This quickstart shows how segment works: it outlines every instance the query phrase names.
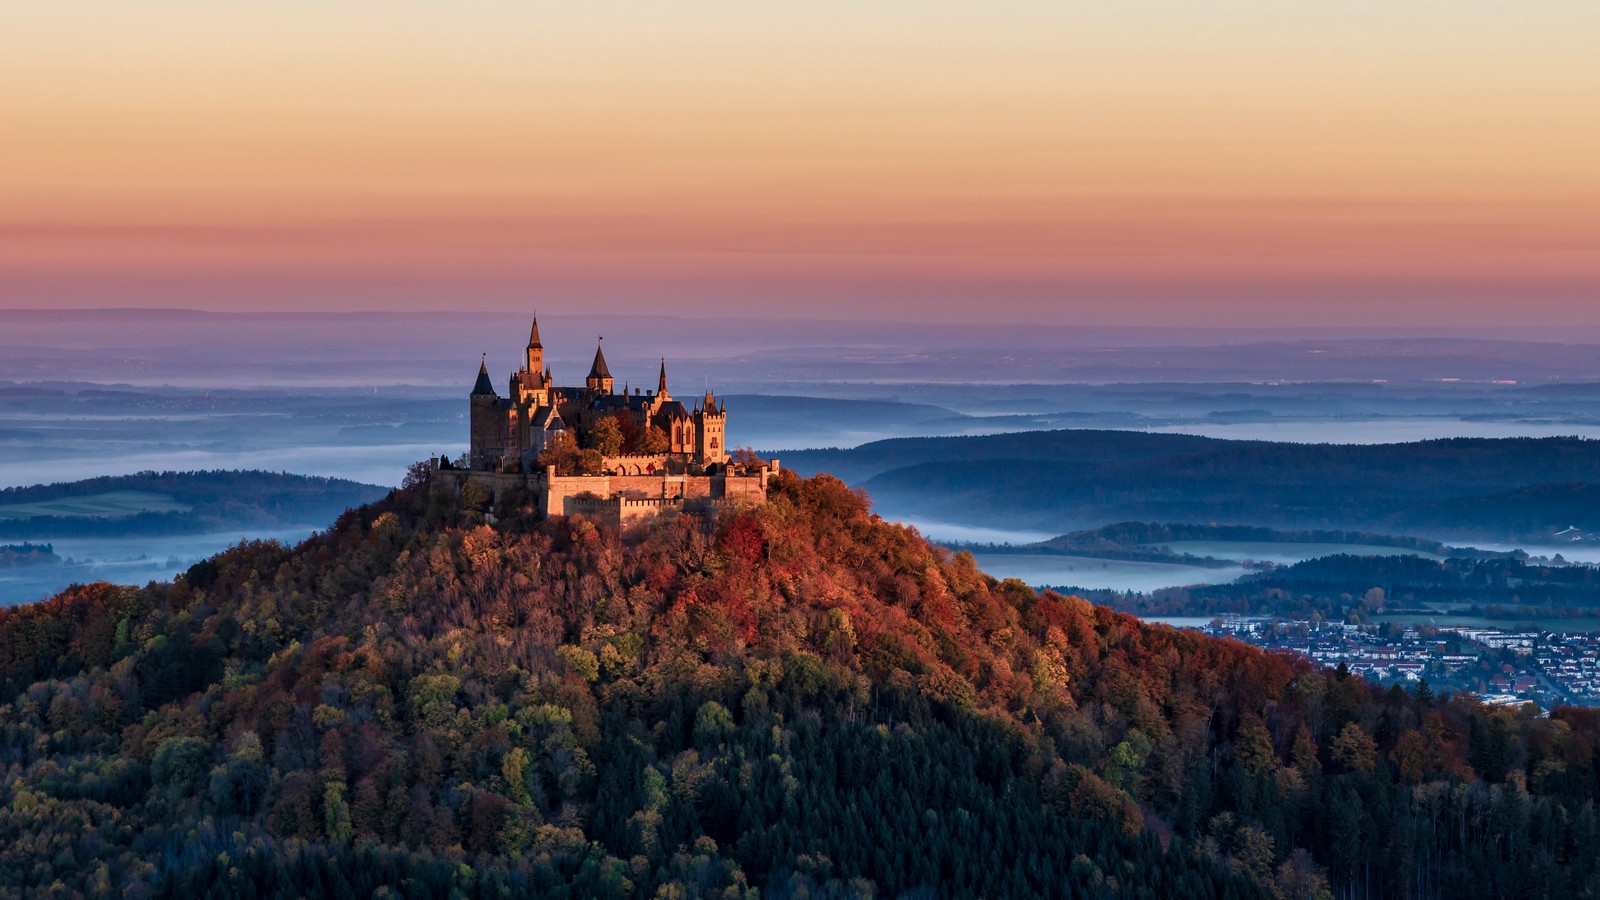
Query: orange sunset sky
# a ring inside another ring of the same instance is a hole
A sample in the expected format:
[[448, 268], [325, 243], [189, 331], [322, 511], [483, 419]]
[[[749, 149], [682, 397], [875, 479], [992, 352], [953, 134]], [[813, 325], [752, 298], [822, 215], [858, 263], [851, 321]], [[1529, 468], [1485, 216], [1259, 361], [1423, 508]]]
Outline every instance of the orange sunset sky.
[[0, 308], [150, 306], [237, 310], [499, 309], [1062, 322], [1246, 325], [1600, 323], [1600, 3], [1350, 0], [1068, 3], [834, 2], [327, 2], [27, 2], [0, 4]]

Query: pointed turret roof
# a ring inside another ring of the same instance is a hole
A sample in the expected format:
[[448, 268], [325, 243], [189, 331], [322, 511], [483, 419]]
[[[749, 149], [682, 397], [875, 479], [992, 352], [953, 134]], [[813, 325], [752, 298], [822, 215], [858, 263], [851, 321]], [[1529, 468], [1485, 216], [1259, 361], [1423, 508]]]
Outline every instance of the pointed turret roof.
[[542, 349], [542, 345], [537, 322], [537, 314], [535, 313], [533, 318], [531, 331], [528, 346], [529, 348]]
[[657, 392], [659, 394], [668, 394], [666, 372], [665, 367], [664, 356], [661, 361], [660, 371]]
[[593, 378], [612, 378], [605, 360], [602, 346], [597, 344], [597, 349], [591, 369], [588, 377]]
[[486, 368], [486, 353], [484, 358], [480, 363], [480, 368], [475, 385], [471, 393], [473, 396], [482, 395], [488, 395], [495, 396], [496, 394]]

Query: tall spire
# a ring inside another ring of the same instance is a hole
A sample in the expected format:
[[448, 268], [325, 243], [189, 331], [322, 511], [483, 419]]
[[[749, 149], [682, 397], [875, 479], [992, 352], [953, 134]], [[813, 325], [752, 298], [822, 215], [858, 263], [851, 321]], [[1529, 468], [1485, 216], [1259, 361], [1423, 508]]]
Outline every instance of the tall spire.
[[665, 396], [668, 395], [667, 380], [664, 357], [661, 360], [660, 372], [658, 383], [657, 394]]
[[478, 374], [476, 382], [472, 391], [472, 395], [488, 395], [495, 396], [495, 391], [487, 371], [486, 364], [486, 352], [480, 363], [480, 370]]
[[528, 386], [536, 389], [546, 387], [549, 383], [542, 377], [546, 367], [543, 356], [543, 349], [537, 321], [537, 312], [535, 311], [532, 322], [529, 340], [525, 351], [523, 371]]
[[[597, 350], [591, 368], [589, 375], [590, 378], [610, 378], [612, 377], [603, 354], [603, 348], [602, 344], [597, 343]], [[603, 336], [598, 340], [603, 343]]]
[[604, 357], [602, 348], [597, 345], [595, 357], [589, 374], [586, 379], [586, 386], [588, 390], [606, 394], [612, 393], [614, 382]]

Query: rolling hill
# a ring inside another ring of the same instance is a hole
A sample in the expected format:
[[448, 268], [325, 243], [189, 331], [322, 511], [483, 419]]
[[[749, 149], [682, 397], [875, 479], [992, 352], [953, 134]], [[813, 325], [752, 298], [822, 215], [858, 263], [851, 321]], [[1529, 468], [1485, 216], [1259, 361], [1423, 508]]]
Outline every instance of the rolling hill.
[[319, 525], [333, 520], [348, 508], [383, 497], [387, 488], [340, 479], [259, 471], [212, 471], [190, 472], [144, 472], [133, 475], [102, 477], [79, 481], [0, 489], [0, 538], [107, 537], [199, 533], [304, 524]]
[[1600, 882], [1600, 716], [1566, 709], [1542, 718], [1455, 698], [1407, 695], [1233, 643], [1150, 625], [1079, 600], [987, 578], [972, 563], [879, 518], [837, 479], [783, 476], [766, 506], [607, 531], [581, 518], [536, 522], [507, 507], [493, 528], [444, 481], [416, 485], [351, 513], [301, 545], [243, 544], [166, 583], [135, 589], [92, 584], [0, 615], [0, 890], [161, 897], [1039, 897], [1082, 897], [1580, 896]]
[[1059, 533], [1136, 520], [1190, 523], [1414, 533], [1444, 540], [1503, 540], [1548, 541], [1565, 528], [1600, 533], [1600, 442], [1572, 438], [1458, 439], [1378, 445], [1303, 444], [1221, 440], [1191, 436], [1117, 431], [1069, 430], [951, 438], [910, 438], [880, 441], [845, 450], [791, 451], [782, 454], [784, 465], [805, 473], [826, 470], [867, 489], [885, 515]]

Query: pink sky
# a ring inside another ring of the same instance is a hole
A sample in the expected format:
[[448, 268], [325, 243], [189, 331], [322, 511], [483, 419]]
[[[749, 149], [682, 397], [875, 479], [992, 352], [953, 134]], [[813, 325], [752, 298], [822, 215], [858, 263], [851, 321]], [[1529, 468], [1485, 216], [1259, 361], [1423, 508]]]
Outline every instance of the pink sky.
[[1414, 2], [1024, 3], [739, 4], [698, 0], [668, 5], [369, 2], [224, 4], [161, 0], [145, 4], [17, 4], [0, 16], [0, 307], [174, 306], [213, 309], [540, 309], [1133, 324], [1600, 323], [1600, 53], [1600, 8], [1591, 3]]

